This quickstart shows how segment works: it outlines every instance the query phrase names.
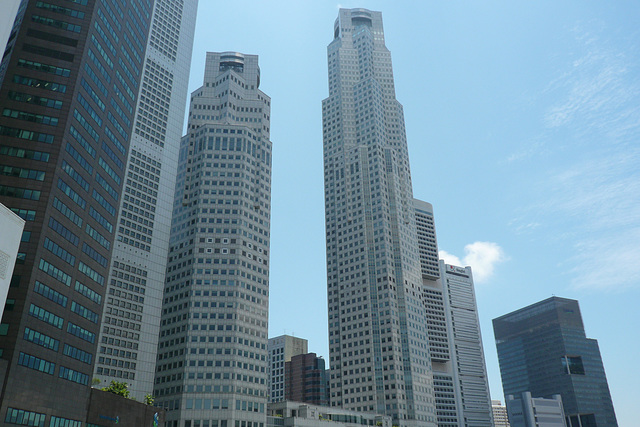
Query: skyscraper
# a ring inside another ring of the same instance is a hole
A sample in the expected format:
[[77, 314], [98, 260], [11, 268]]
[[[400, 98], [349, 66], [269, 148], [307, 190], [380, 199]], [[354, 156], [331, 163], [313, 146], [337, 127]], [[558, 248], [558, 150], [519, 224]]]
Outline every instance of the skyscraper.
[[166, 282], [163, 304], [155, 387], [156, 402], [167, 410], [168, 426], [235, 427], [265, 427], [267, 395], [267, 352], [271, 175], [270, 98], [259, 89], [260, 75], [257, 56], [231, 52], [207, 53], [204, 84], [191, 95], [187, 135], [183, 136], [178, 163], [178, 176], [174, 204]]
[[173, 197], [175, 186], [179, 148], [182, 132], [198, 0], [156, 0], [142, 73], [141, 91], [136, 108], [131, 143], [125, 168], [124, 193], [119, 205], [116, 235], [106, 288], [107, 296], [103, 313], [97, 361], [93, 376], [108, 384], [112, 380], [128, 382], [132, 397], [141, 400], [153, 391], [153, 387], [163, 292], [164, 288]]
[[308, 341], [305, 339], [288, 335], [283, 335], [268, 339], [268, 401], [271, 403], [285, 400], [286, 396], [285, 387], [286, 377], [285, 366], [287, 362], [290, 362], [292, 357], [298, 355], [308, 353]]
[[550, 398], [555, 394], [561, 395], [568, 427], [603, 426], [618, 426], [597, 341], [586, 337], [578, 301], [555, 296], [492, 320], [497, 348], [504, 394], [517, 396], [527, 392], [536, 397]]
[[9, 293], [15, 304], [13, 310], [5, 313], [2, 320], [4, 334], [0, 339], [2, 389], [0, 419], [5, 420], [27, 417], [52, 425], [71, 425], [84, 419], [92, 376], [110, 258], [117, 225], [117, 211], [126, 177], [125, 167], [134, 118], [133, 108], [137, 101], [154, 1], [145, 0], [89, 2], [85, 0], [69, 1], [52, 0], [46, 2], [29, 0], [21, 3], [0, 68], [1, 139], [0, 148], [0, 201], [26, 220], [25, 231]]
[[378, 412], [392, 416], [394, 424], [432, 426], [436, 423], [431, 366], [427, 345], [426, 317], [422, 299], [422, 281], [407, 146], [402, 107], [396, 99], [390, 53], [385, 46], [381, 13], [362, 9], [340, 9], [334, 28], [334, 38], [328, 47], [329, 97], [323, 101], [323, 132], [329, 340], [331, 375], [331, 405], [347, 409]]
[[476, 426], [492, 427], [492, 412], [472, 273], [470, 267], [464, 268], [446, 264], [442, 261], [438, 261], [438, 250], [433, 209], [429, 203], [414, 199], [417, 232], [422, 270], [423, 299], [427, 317], [426, 327], [433, 371], [436, 412], [439, 427]]

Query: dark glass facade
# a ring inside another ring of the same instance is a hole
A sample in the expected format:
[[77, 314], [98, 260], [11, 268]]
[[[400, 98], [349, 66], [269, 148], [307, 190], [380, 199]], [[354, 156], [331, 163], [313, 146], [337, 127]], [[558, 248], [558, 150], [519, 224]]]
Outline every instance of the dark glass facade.
[[[124, 171], [154, 0], [59, 0], [33, 1], [22, 2], [0, 65], [0, 201], [26, 220], [25, 231], [9, 294], [15, 305], [3, 315], [0, 340], [1, 420], [9, 424], [21, 423], [26, 413], [38, 425], [53, 425], [63, 418], [72, 424], [85, 418], [97, 346], [100, 319], [105, 298], [105, 286], [116, 227], [116, 212], [123, 198], [122, 187], [126, 179]], [[123, 322], [119, 327], [123, 334], [136, 334]]]
[[551, 398], [555, 394], [561, 394], [568, 427], [600, 426], [617, 426], [614, 410], [597, 341], [586, 337], [579, 306], [577, 301], [557, 297], [553, 297], [492, 320], [499, 359], [504, 395], [517, 395], [529, 391], [533, 397]]

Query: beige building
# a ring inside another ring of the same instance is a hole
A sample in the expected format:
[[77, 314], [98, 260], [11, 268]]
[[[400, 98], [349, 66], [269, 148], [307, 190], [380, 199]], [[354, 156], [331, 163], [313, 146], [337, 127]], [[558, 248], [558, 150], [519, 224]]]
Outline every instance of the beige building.
[[510, 427], [507, 413], [507, 409], [500, 400], [491, 400], [492, 407], [494, 423], [494, 427]]
[[270, 338], [268, 342], [268, 389], [269, 395], [268, 402], [279, 402], [285, 400], [285, 363], [290, 362], [292, 357], [295, 356], [308, 353], [308, 340], [288, 335], [283, 335], [274, 338]]

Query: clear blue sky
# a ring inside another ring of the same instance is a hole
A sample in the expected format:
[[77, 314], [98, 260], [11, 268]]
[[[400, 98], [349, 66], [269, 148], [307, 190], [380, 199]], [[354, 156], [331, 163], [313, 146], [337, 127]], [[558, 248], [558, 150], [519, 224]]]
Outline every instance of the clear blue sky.
[[404, 106], [415, 196], [433, 203], [440, 249], [473, 267], [492, 398], [503, 399], [491, 319], [553, 295], [579, 299], [588, 337], [598, 339], [620, 427], [637, 425], [640, 341], [640, 121], [640, 5], [635, 1], [400, 1], [264, 1], [200, 2], [191, 73], [190, 91], [201, 85], [206, 51], [236, 51], [260, 55], [262, 90], [272, 98], [271, 128], [273, 145], [270, 336], [290, 334], [309, 339], [309, 348], [328, 359], [321, 113], [321, 102], [327, 95], [326, 45], [331, 41], [338, 7], [362, 7], [382, 11], [387, 45], [392, 54], [397, 98]]

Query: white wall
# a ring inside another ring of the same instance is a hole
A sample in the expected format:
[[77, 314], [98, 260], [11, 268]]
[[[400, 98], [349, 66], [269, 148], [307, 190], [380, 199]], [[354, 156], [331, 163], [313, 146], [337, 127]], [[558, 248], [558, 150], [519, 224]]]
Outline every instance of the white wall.
[[25, 221], [15, 214], [0, 202], [0, 315], [3, 314], [10, 283], [23, 230]]

